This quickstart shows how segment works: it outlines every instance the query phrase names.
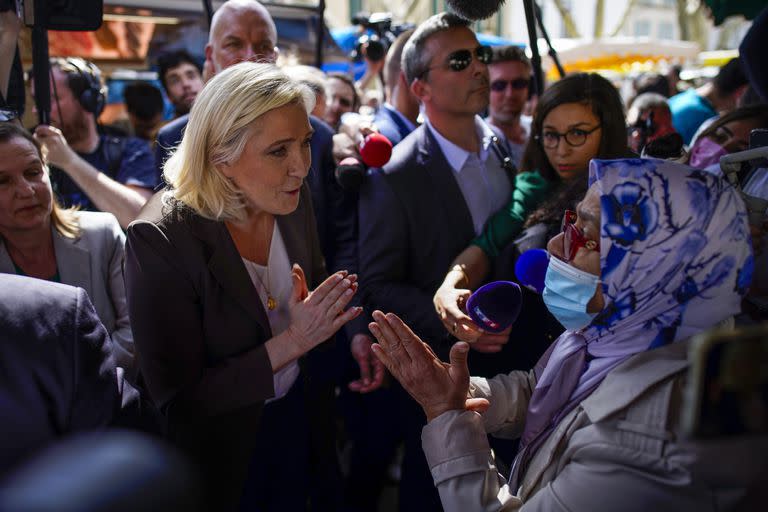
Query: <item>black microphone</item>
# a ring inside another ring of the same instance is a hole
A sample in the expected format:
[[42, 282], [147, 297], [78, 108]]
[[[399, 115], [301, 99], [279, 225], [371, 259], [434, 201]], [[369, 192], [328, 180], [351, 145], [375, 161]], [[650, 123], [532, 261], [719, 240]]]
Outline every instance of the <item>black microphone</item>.
[[341, 161], [335, 170], [335, 177], [340, 186], [346, 190], [355, 190], [360, 187], [367, 173], [367, 166], [354, 157], [348, 157]]
[[389, 161], [392, 151], [392, 144], [384, 135], [377, 133], [373, 133], [365, 137], [359, 147], [359, 151], [362, 162], [354, 157], [350, 157], [346, 158], [340, 162], [335, 171], [335, 176], [338, 183], [346, 190], [355, 190], [360, 187], [367, 173], [368, 167], [382, 167]]
[[468, 20], [480, 20], [488, 18], [497, 12], [507, 0], [446, 0], [446, 2], [456, 14]]

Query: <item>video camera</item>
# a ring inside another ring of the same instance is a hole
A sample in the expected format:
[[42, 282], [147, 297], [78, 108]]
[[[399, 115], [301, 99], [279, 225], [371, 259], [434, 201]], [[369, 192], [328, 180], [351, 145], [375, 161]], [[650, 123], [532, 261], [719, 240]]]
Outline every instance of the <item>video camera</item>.
[[[32, 43], [33, 77], [35, 89], [35, 102], [41, 124], [50, 124], [50, 112], [51, 108], [50, 97], [48, 37], [47, 30], [82, 31], [96, 30], [101, 26], [103, 17], [103, 0], [0, 0], [0, 12], [15, 11], [19, 17], [32, 31]], [[23, 111], [24, 83], [17, 49], [14, 55], [0, 55], [0, 59], [14, 59], [9, 86], [9, 104], [18, 115]]]
[[[14, 10], [22, 19], [25, 25], [30, 27], [40, 25], [49, 30], [69, 30], [86, 31], [99, 29], [102, 22], [103, 0], [0, 0], [0, 12]], [[46, 8], [42, 15], [37, 6], [38, 3], [45, 4]]]
[[388, 49], [398, 35], [404, 31], [414, 27], [412, 23], [398, 24], [392, 24], [392, 14], [381, 12], [370, 14], [366, 12], [359, 12], [352, 17], [352, 23], [365, 29], [363, 33], [358, 39], [350, 56], [354, 62], [361, 62], [366, 56], [369, 60], [377, 62], [385, 58]]

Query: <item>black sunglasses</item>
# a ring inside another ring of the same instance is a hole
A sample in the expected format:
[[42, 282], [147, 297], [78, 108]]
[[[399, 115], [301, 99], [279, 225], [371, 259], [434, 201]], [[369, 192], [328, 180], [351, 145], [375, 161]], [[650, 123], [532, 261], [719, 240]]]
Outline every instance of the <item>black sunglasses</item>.
[[[492, 59], [492, 49], [488, 46], [479, 46], [473, 50], [465, 49], [458, 50], [448, 55], [447, 62], [450, 70], [456, 72], [460, 72], [466, 69], [471, 63], [474, 54], [478, 61], [486, 65], [490, 63]], [[423, 77], [428, 71], [442, 66], [438, 65], [429, 67], [420, 74], [419, 78]]]
[[492, 91], [497, 92], [502, 92], [506, 90], [509, 84], [515, 90], [522, 90], [528, 88], [530, 84], [530, 80], [525, 78], [518, 78], [513, 80], [496, 80], [491, 82], [490, 87]]

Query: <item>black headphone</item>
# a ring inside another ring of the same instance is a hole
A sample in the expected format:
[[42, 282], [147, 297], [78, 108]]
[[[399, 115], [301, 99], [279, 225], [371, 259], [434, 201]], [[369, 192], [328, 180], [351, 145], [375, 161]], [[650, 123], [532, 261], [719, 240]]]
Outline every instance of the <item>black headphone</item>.
[[93, 114], [97, 117], [101, 114], [106, 104], [106, 97], [107, 91], [106, 87], [102, 84], [100, 71], [94, 64], [78, 57], [67, 57], [64, 60], [68, 65], [75, 69], [85, 85], [78, 98], [79, 102], [85, 110]]

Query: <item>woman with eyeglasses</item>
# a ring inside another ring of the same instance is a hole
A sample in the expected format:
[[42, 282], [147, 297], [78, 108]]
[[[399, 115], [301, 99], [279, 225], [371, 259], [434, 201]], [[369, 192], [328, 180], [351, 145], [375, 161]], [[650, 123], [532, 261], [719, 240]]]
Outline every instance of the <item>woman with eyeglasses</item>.
[[122, 270], [125, 236], [113, 214], [98, 212], [86, 212], [62, 208], [53, 194], [44, 152], [38, 140], [14, 122], [0, 123], [0, 273], [23, 275], [80, 287], [86, 290], [102, 322], [110, 334], [116, 365], [124, 369], [130, 381], [134, 383], [138, 368], [134, 354], [134, 347]]
[[[513, 368], [528, 369], [562, 330], [562, 326], [549, 315], [540, 297], [532, 292], [525, 291], [522, 311], [511, 331], [495, 335], [482, 331], [462, 309], [472, 290], [490, 275], [492, 263], [504, 252], [496, 267], [502, 271], [500, 277], [508, 277], [518, 256], [528, 249], [545, 247], [547, 240], [560, 229], [564, 209], [573, 209], [586, 192], [588, 163], [594, 158], [615, 158], [629, 155], [622, 102], [613, 84], [596, 74], [576, 74], [564, 78], [550, 86], [542, 95], [533, 118], [531, 136], [524, 157], [520, 177], [528, 175], [542, 177], [547, 189], [548, 199], [538, 202], [520, 200], [524, 197], [519, 188], [515, 190], [509, 203], [489, 220], [480, 236], [458, 256], [434, 297], [434, 305], [446, 329], [459, 339], [472, 343], [471, 347], [482, 354], [475, 355], [475, 361], [484, 359], [489, 373], [508, 371]], [[507, 343], [508, 339], [526, 339], [526, 344]]]
[[[445, 511], [644, 511], [655, 510], [694, 511], [732, 510], [764, 475], [765, 462], [754, 454], [768, 451], [768, 437], [760, 434], [707, 440], [685, 439], [680, 419], [693, 336], [732, 320], [749, 285], [754, 267], [744, 204], [737, 191], [719, 176], [663, 160], [592, 160], [588, 194], [566, 218], [563, 231], [550, 240], [547, 247], [552, 256], [545, 278], [544, 300], [550, 312], [567, 327], [531, 371], [515, 371], [489, 379], [469, 377], [467, 362], [469, 345], [457, 342], [451, 349], [450, 364], [441, 362], [396, 315], [375, 311], [370, 329], [380, 343], [372, 345], [374, 352], [421, 406], [429, 420], [422, 433], [423, 448]], [[521, 447], [509, 476], [500, 474], [486, 438], [488, 434], [521, 439]]]

